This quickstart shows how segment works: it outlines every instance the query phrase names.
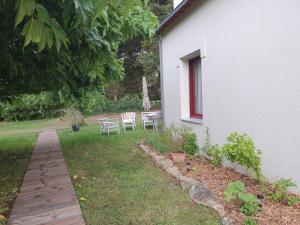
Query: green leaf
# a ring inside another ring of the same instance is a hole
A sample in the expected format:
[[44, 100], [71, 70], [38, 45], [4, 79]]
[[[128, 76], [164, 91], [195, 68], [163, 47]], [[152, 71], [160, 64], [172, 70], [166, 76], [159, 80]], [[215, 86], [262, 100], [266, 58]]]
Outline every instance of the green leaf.
[[18, 0], [16, 5], [17, 11], [17, 13], [15, 21], [15, 27], [21, 22], [26, 14], [26, 12], [24, 4], [24, 0]]

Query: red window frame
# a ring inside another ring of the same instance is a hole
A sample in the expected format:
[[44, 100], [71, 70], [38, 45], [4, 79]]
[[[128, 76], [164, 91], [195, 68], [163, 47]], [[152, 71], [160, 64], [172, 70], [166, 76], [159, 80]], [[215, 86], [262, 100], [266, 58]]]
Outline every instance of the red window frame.
[[[196, 110], [196, 104], [195, 87], [195, 78], [196, 74], [194, 70], [194, 63], [200, 61], [201, 63], [201, 60], [199, 56], [189, 60], [189, 84], [190, 94], [189, 92], [190, 98], [190, 117], [193, 118], [203, 119], [203, 114], [197, 113]], [[200, 99], [200, 103], [202, 106], [202, 99]], [[199, 81], [202, 82], [202, 80]], [[202, 88], [201, 85], [200, 88]]]

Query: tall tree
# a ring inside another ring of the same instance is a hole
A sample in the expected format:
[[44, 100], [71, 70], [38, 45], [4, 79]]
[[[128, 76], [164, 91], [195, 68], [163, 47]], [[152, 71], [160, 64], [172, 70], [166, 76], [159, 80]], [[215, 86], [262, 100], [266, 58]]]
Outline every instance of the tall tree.
[[63, 88], [67, 88], [76, 95], [80, 87], [96, 87], [111, 80], [121, 79], [124, 74], [123, 61], [117, 54], [120, 44], [139, 35], [149, 37], [153, 35], [157, 22], [156, 16], [148, 10], [140, 0], [89, 0], [74, 0], [70, 1], [60, 0], [22, 0], [12, 1], [0, 0], [0, 14], [1, 18], [0, 27], [0, 96], [4, 97], [24, 93], [35, 93], [46, 90], [59, 90]]
[[[135, 94], [142, 94], [142, 77], [146, 76], [148, 82], [149, 88], [149, 95], [150, 99], [155, 100], [160, 99], [160, 89], [159, 66], [159, 55], [158, 44], [155, 36], [150, 38], [140, 35], [129, 41], [127, 41], [120, 46], [119, 53], [120, 57], [124, 58], [125, 77], [121, 84], [123, 88], [119, 94], [123, 94], [124, 90], [128, 93]], [[172, 10], [172, 0], [150, 0], [148, 4], [148, 9], [156, 15], [160, 21], [164, 19]]]

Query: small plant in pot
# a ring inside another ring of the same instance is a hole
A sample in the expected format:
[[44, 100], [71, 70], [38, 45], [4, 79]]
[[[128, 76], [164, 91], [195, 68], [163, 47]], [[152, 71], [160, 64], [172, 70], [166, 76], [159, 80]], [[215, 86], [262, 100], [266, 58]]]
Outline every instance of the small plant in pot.
[[166, 133], [168, 142], [169, 142], [168, 144], [171, 148], [172, 149], [171, 158], [174, 162], [182, 162], [185, 160], [186, 154], [183, 150], [182, 145], [183, 147], [183, 138], [181, 134], [181, 130], [172, 126], [168, 129]]
[[74, 107], [70, 107], [65, 110], [65, 117], [68, 122], [69, 120], [69, 122], [71, 126], [73, 131], [76, 132], [80, 130], [80, 125], [83, 124], [84, 124], [84, 120], [83, 116], [79, 110]]

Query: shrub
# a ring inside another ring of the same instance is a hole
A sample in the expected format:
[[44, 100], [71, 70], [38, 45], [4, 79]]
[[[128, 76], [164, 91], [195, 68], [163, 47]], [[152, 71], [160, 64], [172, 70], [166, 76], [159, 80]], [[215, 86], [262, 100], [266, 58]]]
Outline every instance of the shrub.
[[133, 111], [138, 111], [143, 109], [143, 105], [142, 100], [139, 96], [135, 94], [136, 95], [126, 95], [121, 98], [117, 101], [116, 102], [111, 100], [109, 102], [108, 100], [107, 106], [105, 111], [110, 112], [114, 112]]
[[252, 194], [250, 194], [245, 191], [245, 187], [244, 183], [240, 181], [235, 181], [237, 182], [232, 182], [228, 185], [226, 190], [224, 193], [224, 197], [225, 201], [229, 202], [233, 201], [237, 201], [238, 204], [240, 208], [240, 212], [244, 214], [244, 215], [251, 216], [255, 214], [259, 209], [260, 208], [257, 202], [256, 196]]
[[255, 148], [254, 143], [252, 140], [246, 133], [240, 134], [236, 132], [233, 132], [232, 134], [227, 137], [227, 143], [223, 146], [222, 151], [222, 152], [228, 160], [234, 163], [238, 163], [241, 165], [254, 170], [258, 179], [261, 180], [262, 176], [261, 167], [261, 153], [259, 150]]
[[215, 166], [220, 166], [221, 164], [222, 155], [222, 151], [220, 149], [218, 145], [211, 145], [213, 146], [208, 146], [207, 153], [208, 155], [211, 159], [212, 164]]
[[270, 195], [271, 200], [279, 202], [278, 201], [284, 202], [288, 205], [290, 206], [293, 205], [299, 201], [299, 199], [294, 196], [289, 194], [288, 191], [288, 189], [292, 187], [296, 187], [296, 184], [291, 181], [293, 180], [289, 179], [280, 179], [272, 185], [273, 189], [273, 191]]
[[184, 127], [186, 128], [182, 128], [181, 133], [180, 131], [182, 138], [183, 136], [183, 142], [182, 147], [184, 152], [189, 155], [193, 156], [194, 155], [198, 152], [199, 148], [197, 144], [197, 138], [196, 134], [192, 132], [190, 128]]
[[40, 119], [60, 116], [62, 113], [62, 105], [58, 100], [57, 102], [57, 97], [54, 93], [50, 92], [42, 92], [38, 94], [26, 94], [13, 97], [9, 100], [5, 101], [0, 104], [1, 113], [1, 117], [6, 120], [23, 120]]
[[65, 110], [65, 117], [68, 122], [69, 120], [69, 122], [72, 127], [75, 126], [83, 125], [85, 124], [83, 116], [79, 110], [74, 107], [70, 107], [66, 109]]

